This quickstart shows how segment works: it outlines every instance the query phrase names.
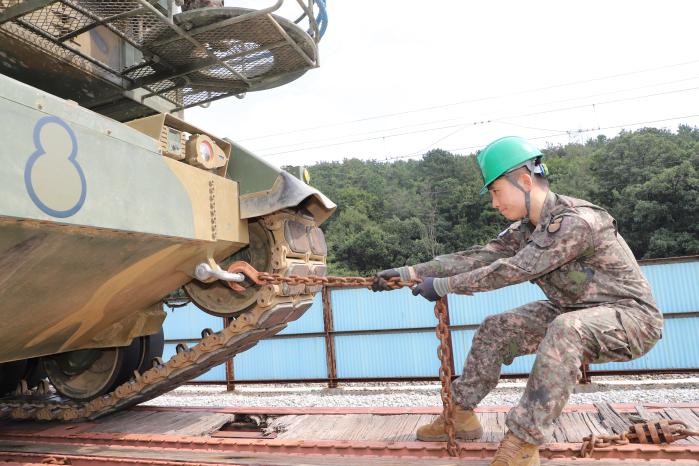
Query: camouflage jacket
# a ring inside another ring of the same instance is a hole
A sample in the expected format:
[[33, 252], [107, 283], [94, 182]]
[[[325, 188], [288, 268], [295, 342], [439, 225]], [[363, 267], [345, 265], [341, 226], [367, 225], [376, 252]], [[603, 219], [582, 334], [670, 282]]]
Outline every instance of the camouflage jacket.
[[526, 281], [530, 281], [539, 285], [549, 300], [558, 307], [569, 310], [590, 307], [605, 303], [616, 303], [641, 309], [639, 317], [655, 328], [662, 328], [662, 316], [655, 303], [650, 287], [627, 244], [617, 231], [616, 222], [607, 211], [589, 202], [549, 192], [545, 199], [538, 225], [516, 222], [485, 246], [475, 246], [461, 252], [440, 256], [431, 261], [413, 266], [414, 273], [420, 276], [449, 277], [445, 280], [439, 280], [442, 290], [462, 294], [491, 290]]

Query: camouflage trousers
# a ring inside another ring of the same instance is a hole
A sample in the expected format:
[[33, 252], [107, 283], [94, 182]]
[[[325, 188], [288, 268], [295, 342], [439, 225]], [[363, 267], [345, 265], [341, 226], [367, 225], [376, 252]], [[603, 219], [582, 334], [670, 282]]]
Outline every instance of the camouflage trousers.
[[[530, 443], [540, 445], [551, 435], [553, 422], [560, 414], [581, 374], [579, 369], [583, 363], [598, 363], [616, 361], [627, 361], [638, 357], [650, 350], [661, 336], [661, 329], [645, 326], [643, 319], [635, 319], [633, 314], [643, 312], [633, 306], [607, 305], [565, 312], [545, 300], [525, 305], [508, 312], [490, 316], [483, 321], [475, 335], [461, 376], [452, 383], [454, 401], [466, 409], [473, 409], [497, 385], [502, 364], [511, 364], [515, 357], [536, 353], [536, 358], [524, 393], [518, 404], [507, 414], [506, 425], [517, 437]], [[624, 321], [622, 326], [620, 319], [621, 313]]]

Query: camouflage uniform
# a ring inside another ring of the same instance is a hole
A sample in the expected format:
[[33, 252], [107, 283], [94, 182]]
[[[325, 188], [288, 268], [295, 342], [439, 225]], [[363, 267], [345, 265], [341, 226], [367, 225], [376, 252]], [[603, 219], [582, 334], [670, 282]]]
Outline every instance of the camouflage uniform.
[[213, 7], [224, 7], [224, 0], [182, 0], [182, 11], [188, 11], [194, 9]]
[[617, 232], [615, 220], [603, 209], [587, 202], [549, 192], [544, 202], [538, 225], [516, 222], [486, 246], [476, 246], [462, 252], [437, 257], [433, 261], [413, 266], [414, 272], [419, 276], [448, 277], [440, 279], [442, 288], [461, 295], [490, 290], [530, 280], [541, 287], [549, 300], [531, 303], [505, 313], [490, 316], [483, 321], [475, 336], [461, 376], [452, 384], [455, 401], [466, 409], [473, 409], [497, 384], [502, 364], [510, 364], [516, 356], [537, 353], [536, 359], [525, 391], [518, 405], [508, 413], [507, 425], [516, 436], [530, 443], [542, 444], [551, 433], [553, 421], [558, 417], [580, 375], [581, 364], [631, 360], [647, 353], [662, 336], [662, 315], [656, 306], [650, 287], [626, 243]]

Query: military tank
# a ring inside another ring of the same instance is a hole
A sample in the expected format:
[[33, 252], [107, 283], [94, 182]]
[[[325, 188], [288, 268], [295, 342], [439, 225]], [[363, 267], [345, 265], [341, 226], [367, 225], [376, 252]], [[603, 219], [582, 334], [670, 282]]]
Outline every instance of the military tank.
[[[177, 387], [279, 331], [309, 308], [318, 285], [258, 285], [230, 265], [251, 264], [255, 269], [288, 275], [325, 275], [327, 250], [320, 224], [334, 212], [335, 204], [304, 181], [267, 163], [228, 138], [221, 138], [183, 120], [184, 109], [220, 99], [284, 85], [318, 65], [318, 44], [327, 23], [324, 0], [292, 3], [299, 13], [294, 22], [280, 15], [283, 0], [262, 9], [206, 6], [214, 2], [184, 2], [182, 13], [173, 1], [0, 0], [0, 112], [3, 116], [0, 187], [0, 414], [17, 419], [56, 420], [92, 419], [141, 402]], [[228, 325], [220, 332], [202, 331], [202, 341], [190, 347], [180, 345], [171, 360], [163, 362], [163, 302], [175, 295], [192, 301], [204, 312], [227, 318]]]

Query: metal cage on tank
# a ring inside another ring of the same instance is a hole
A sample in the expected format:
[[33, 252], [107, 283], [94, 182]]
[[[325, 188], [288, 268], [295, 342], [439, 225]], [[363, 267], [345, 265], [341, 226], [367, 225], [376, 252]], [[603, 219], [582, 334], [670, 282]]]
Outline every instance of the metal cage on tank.
[[[300, 15], [293, 21], [276, 14], [283, 6], [284, 0], [258, 10], [236, 7], [196, 8], [176, 14], [176, 2], [138, 0], [116, 1], [75, 0], [49, 1], [36, 0], [18, 1], [0, 1], [0, 34], [4, 43], [2, 69], [4, 74], [63, 98], [78, 101], [80, 105], [120, 121], [129, 120], [158, 112], [171, 112], [230, 96], [277, 87], [298, 78], [308, 70], [318, 66], [318, 43], [328, 23], [324, 0], [293, 3]], [[188, 4], [221, 2], [188, 2]]]
[[[0, 316], [5, 323], [0, 331], [0, 413], [17, 419], [62, 420], [95, 418], [154, 397], [193, 378], [280, 330], [310, 307], [318, 286], [263, 286], [227, 269], [242, 260], [260, 270], [285, 275], [325, 275], [327, 250], [320, 226], [336, 206], [307, 183], [269, 164], [231, 140], [217, 136], [182, 119], [181, 110], [218, 99], [276, 87], [292, 81], [318, 65], [318, 43], [328, 23], [324, 0], [277, 2], [261, 9], [210, 6], [222, 2], [184, 1], [180, 8], [174, 1], [0, 0], [0, 112], [3, 116], [0, 185]], [[193, 301], [203, 311], [226, 318], [230, 324], [217, 333], [204, 329], [199, 343], [181, 348], [169, 361], [163, 361], [162, 302], [173, 296]], [[292, 20], [280, 13], [290, 11]]]

